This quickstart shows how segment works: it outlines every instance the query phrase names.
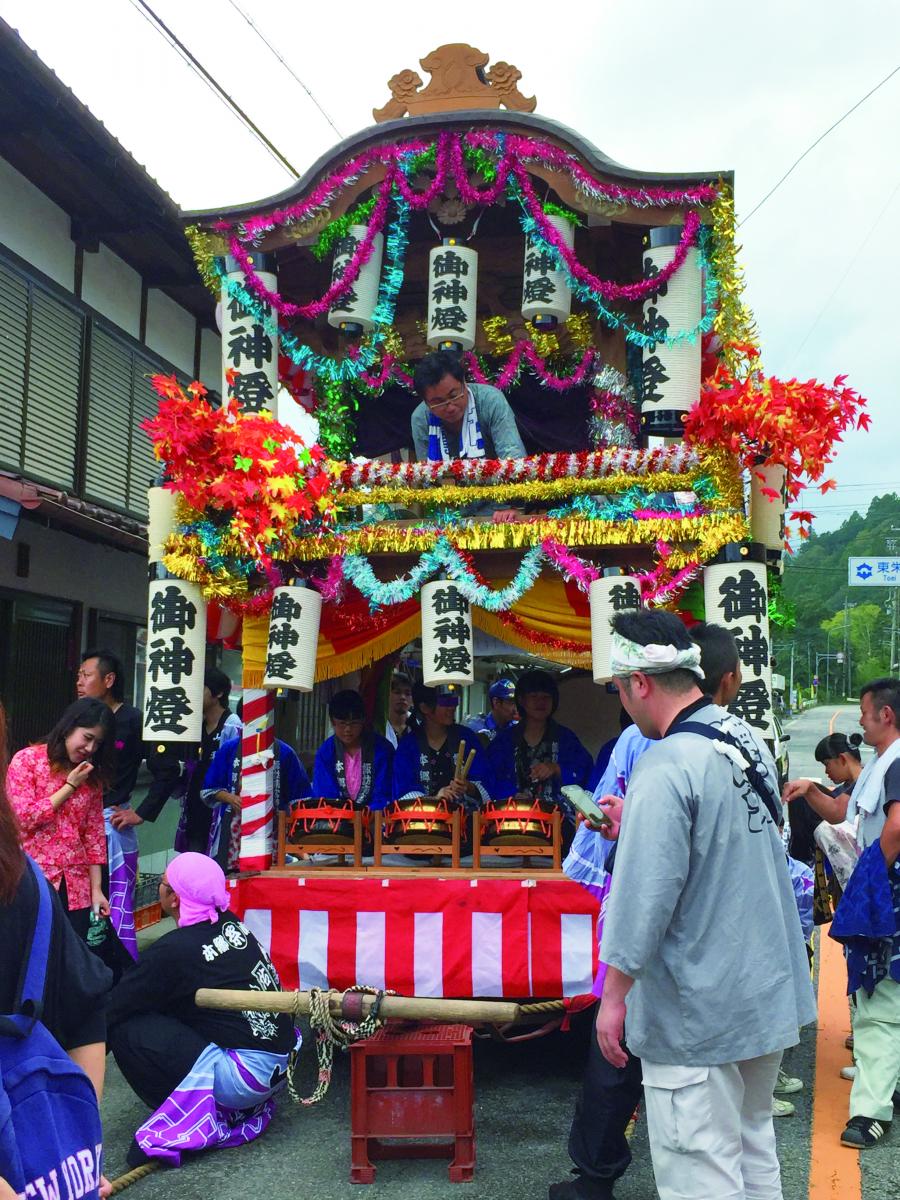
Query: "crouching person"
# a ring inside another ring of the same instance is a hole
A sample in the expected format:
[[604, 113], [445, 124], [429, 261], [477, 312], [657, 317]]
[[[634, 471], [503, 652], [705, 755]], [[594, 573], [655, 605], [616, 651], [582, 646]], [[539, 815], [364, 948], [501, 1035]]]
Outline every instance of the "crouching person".
[[132, 1167], [153, 1159], [180, 1166], [182, 1152], [231, 1147], [252, 1141], [266, 1129], [274, 1111], [273, 1097], [283, 1084], [297, 1037], [290, 1015], [201, 1009], [193, 1001], [198, 987], [279, 991], [280, 981], [268, 955], [251, 932], [230, 912], [224, 874], [218, 864], [206, 856], [189, 851], [172, 860], [160, 883], [160, 903], [165, 914], [173, 917], [179, 926], [147, 949], [138, 963], [112, 991], [108, 1013], [108, 1044], [123, 1075], [140, 1099], [154, 1111], [137, 1131], [127, 1161]]

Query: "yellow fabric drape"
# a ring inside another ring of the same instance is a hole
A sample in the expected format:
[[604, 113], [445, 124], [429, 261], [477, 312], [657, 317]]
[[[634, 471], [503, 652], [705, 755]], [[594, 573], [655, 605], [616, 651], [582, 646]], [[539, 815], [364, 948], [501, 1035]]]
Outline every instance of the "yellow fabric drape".
[[[477, 607], [472, 609], [473, 623], [485, 632], [525, 651], [564, 665], [581, 667], [587, 669], [591, 667], [591, 639], [589, 615], [575, 610], [564, 582], [559, 578], [540, 576], [531, 588], [511, 610], [528, 628], [548, 636], [584, 644], [582, 650], [561, 649], [530, 638], [527, 634], [507, 625], [499, 616]], [[506, 585], [509, 580], [491, 580], [492, 585], [498, 589]]]
[[242, 637], [242, 687], [260, 689], [263, 684], [267, 652], [269, 620], [267, 615], [261, 616], [246, 615], [243, 620]]
[[333, 644], [320, 634], [318, 646], [316, 668], [316, 682], [332, 679], [371, 664], [398, 649], [419, 636], [421, 629], [421, 618], [418, 612], [371, 640], [342, 653], [338, 652]]

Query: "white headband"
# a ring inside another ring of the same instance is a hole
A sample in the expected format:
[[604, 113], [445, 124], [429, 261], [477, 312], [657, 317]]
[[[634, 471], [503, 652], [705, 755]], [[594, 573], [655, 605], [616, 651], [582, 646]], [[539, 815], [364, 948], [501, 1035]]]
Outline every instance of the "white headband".
[[687, 649], [678, 649], [673, 645], [650, 644], [642, 645], [629, 640], [614, 631], [611, 638], [611, 671], [613, 676], [627, 676], [635, 672], [650, 674], [664, 674], [681, 668], [692, 672], [701, 680], [705, 679], [700, 664], [700, 647], [694, 643]]

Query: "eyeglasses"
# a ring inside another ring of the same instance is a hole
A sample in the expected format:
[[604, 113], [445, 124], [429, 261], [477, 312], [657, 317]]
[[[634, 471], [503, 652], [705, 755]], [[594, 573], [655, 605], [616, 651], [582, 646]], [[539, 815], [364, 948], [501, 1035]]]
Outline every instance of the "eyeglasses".
[[339, 727], [346, 728], [360, 727], [365, 724], [363, 719], [352, 719], [346, 720], [338, 719], [334, 719], [333, 724], [335, 728]]
[[435, 412], [444, 408], [448, 405], [456, 403], [466, 395], [466, 389], [463, 387], [449, 394], [444, 399], [431, 404], [426, 404], [430, 411]]

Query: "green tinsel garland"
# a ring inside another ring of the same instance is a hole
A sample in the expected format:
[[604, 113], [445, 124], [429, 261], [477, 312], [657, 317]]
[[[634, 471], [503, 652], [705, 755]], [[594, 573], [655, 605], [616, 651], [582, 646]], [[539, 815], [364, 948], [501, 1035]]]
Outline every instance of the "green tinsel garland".
[[542, 207], [545, 215], [553, 215], [561, 217], [577, 227], [583, 225], [583, 219], [575, 213], [561, 205], [549, 200], [544, 202]]
[[341, 382], [320, 379], [315, 387], [319, 402], [314, 413], [319, 423], [319, 443], [331, 458], [345, 463], [353, 457], [353, 444], [355, 436], [355, 424], [352, 412], [358, 409], [358, 402], [347, 387]]
[[330, 252], [335, 242], [346, 234], [351, 225], [358, 224], [365, 224], [376, 204], [376, 197], [361, 202], [342, 216], [329, 223], [321, 232], [312, 248], [313, 255], [319, 260], [324, 259]]

